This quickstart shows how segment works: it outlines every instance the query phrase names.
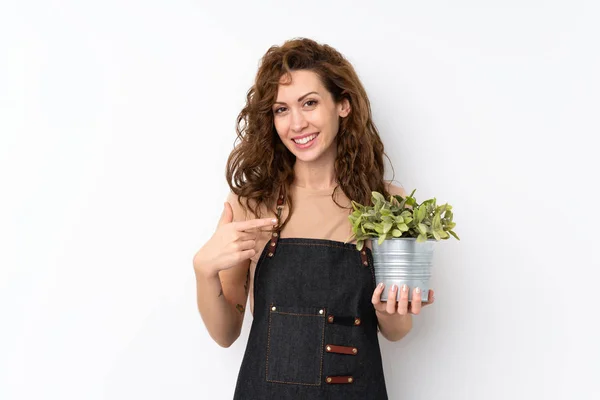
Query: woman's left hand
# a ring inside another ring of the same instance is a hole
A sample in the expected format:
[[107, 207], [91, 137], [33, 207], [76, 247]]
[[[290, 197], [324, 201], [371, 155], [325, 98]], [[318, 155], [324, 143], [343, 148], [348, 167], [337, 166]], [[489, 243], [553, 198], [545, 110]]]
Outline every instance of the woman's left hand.
[[372, 298], [372, 302], [376, 311], [380, 313], [389, 315], [398, 314], [402, 315], [411, 314], [419, 314], [422, 308], [434, 302], [434, 291], [430, 289], [428, 293], [428, 302], [421, 302], [421, 291], [418, 287], [413, 289], [411, 302], [408, 301], [408, 296], [410, 288], [406, 285], [403, 285], [400, 289], [399, 301], [396, 301], [397, 296], [396, 295], [399, 288], [394, 284], [388, 294], [388, 298], [386, 302], [381, 302], [381, 296], [385, 287], [384, 283], [380, 283], [374, 291]]

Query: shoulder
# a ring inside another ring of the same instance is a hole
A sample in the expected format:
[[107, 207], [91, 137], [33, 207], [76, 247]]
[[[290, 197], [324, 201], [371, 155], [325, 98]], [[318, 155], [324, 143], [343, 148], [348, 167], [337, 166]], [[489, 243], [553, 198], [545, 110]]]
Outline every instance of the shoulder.
[[252, 213], [248, 207], [246, 199], [237, 195], [231, 191], [230, 191], [227, 196], [226, 200], [231, 206], [233, 213], [233, 221], [244, 221], [252, 219]]
[[233, 212], [233, 221], [243, 221], [257, 218], [261, 218], [261, 215], [265, 215], [267, 212], [266, 207], [262, 204], [258, 209], [258, 215], [252, 211], [253, 207], [256, 203], [243, 196], [239, 196], [234, 193], [230, 191], [227, 196], [226, 201], [231, 205]]
[[399, 195], [403, 197], [406, 197], [406, 191], [404, 187], [393, 184], [391, 181], [385, 181], [386, 188], [388, 192], [392, 195]]

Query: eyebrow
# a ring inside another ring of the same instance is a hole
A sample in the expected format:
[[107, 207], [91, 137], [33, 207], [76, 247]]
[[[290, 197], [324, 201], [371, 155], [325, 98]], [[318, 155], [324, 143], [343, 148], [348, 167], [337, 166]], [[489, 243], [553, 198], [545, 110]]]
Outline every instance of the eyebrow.
[[[315, 94], [319, 95], [319, 93], [314, 91], [312, 92], [308, 92], [310, 93], [305, 94], [299, 98], [298, 97], [298, 102], [301, 102], [303, 99], [311, 94]], [[273, 104], [286, 104], [286, 103], [279, 101], [277, 101]]]

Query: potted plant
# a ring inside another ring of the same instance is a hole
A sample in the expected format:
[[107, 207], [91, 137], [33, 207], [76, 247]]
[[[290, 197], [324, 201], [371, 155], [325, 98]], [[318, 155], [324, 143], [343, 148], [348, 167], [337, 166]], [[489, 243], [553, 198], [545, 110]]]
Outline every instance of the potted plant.
[[[456, 225], [453, 221], [452, 207], [447, 204], [439, 207], [436, 203], [436, 198], [426, 200], [419, 204], [414, 196], [416, 189], [405, 198], [399, 195], [392, 195], [388, 201], [380, 192], [372, 192], [372, 205], [362, 205], [352, 200], [353, 211], [349, 217], [352, 224], [352, 238], [356, 238], [356, 246], [359, 251], [364, 247], [366, 241], [370, 240], [373, 258], [376, 281], [383, 282], [386, 286], [381, 298], [382, 302], [387, 300], [388, 291], [394, 283], [399, 287], [406, 283], [410, 288], [419, 287], [422, 291], [422, 301], [427, 301], [435, 242], [448, 239], [450, 235], [460, 240], [456, 233], [452, 230]], [[412, 291], [409, 291], [409, 302], [412, 298]]]

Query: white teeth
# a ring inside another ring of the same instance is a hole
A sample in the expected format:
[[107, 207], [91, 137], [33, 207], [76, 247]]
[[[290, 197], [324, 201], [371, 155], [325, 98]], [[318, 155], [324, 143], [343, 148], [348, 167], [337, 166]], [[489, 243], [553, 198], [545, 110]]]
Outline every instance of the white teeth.
[[300, 144], [304, 144], [308, 143], [308, 142], [313, 140], [317, 135], [315, 134], [309, 136], [298, 140], [294, 139], [294, 142]]

